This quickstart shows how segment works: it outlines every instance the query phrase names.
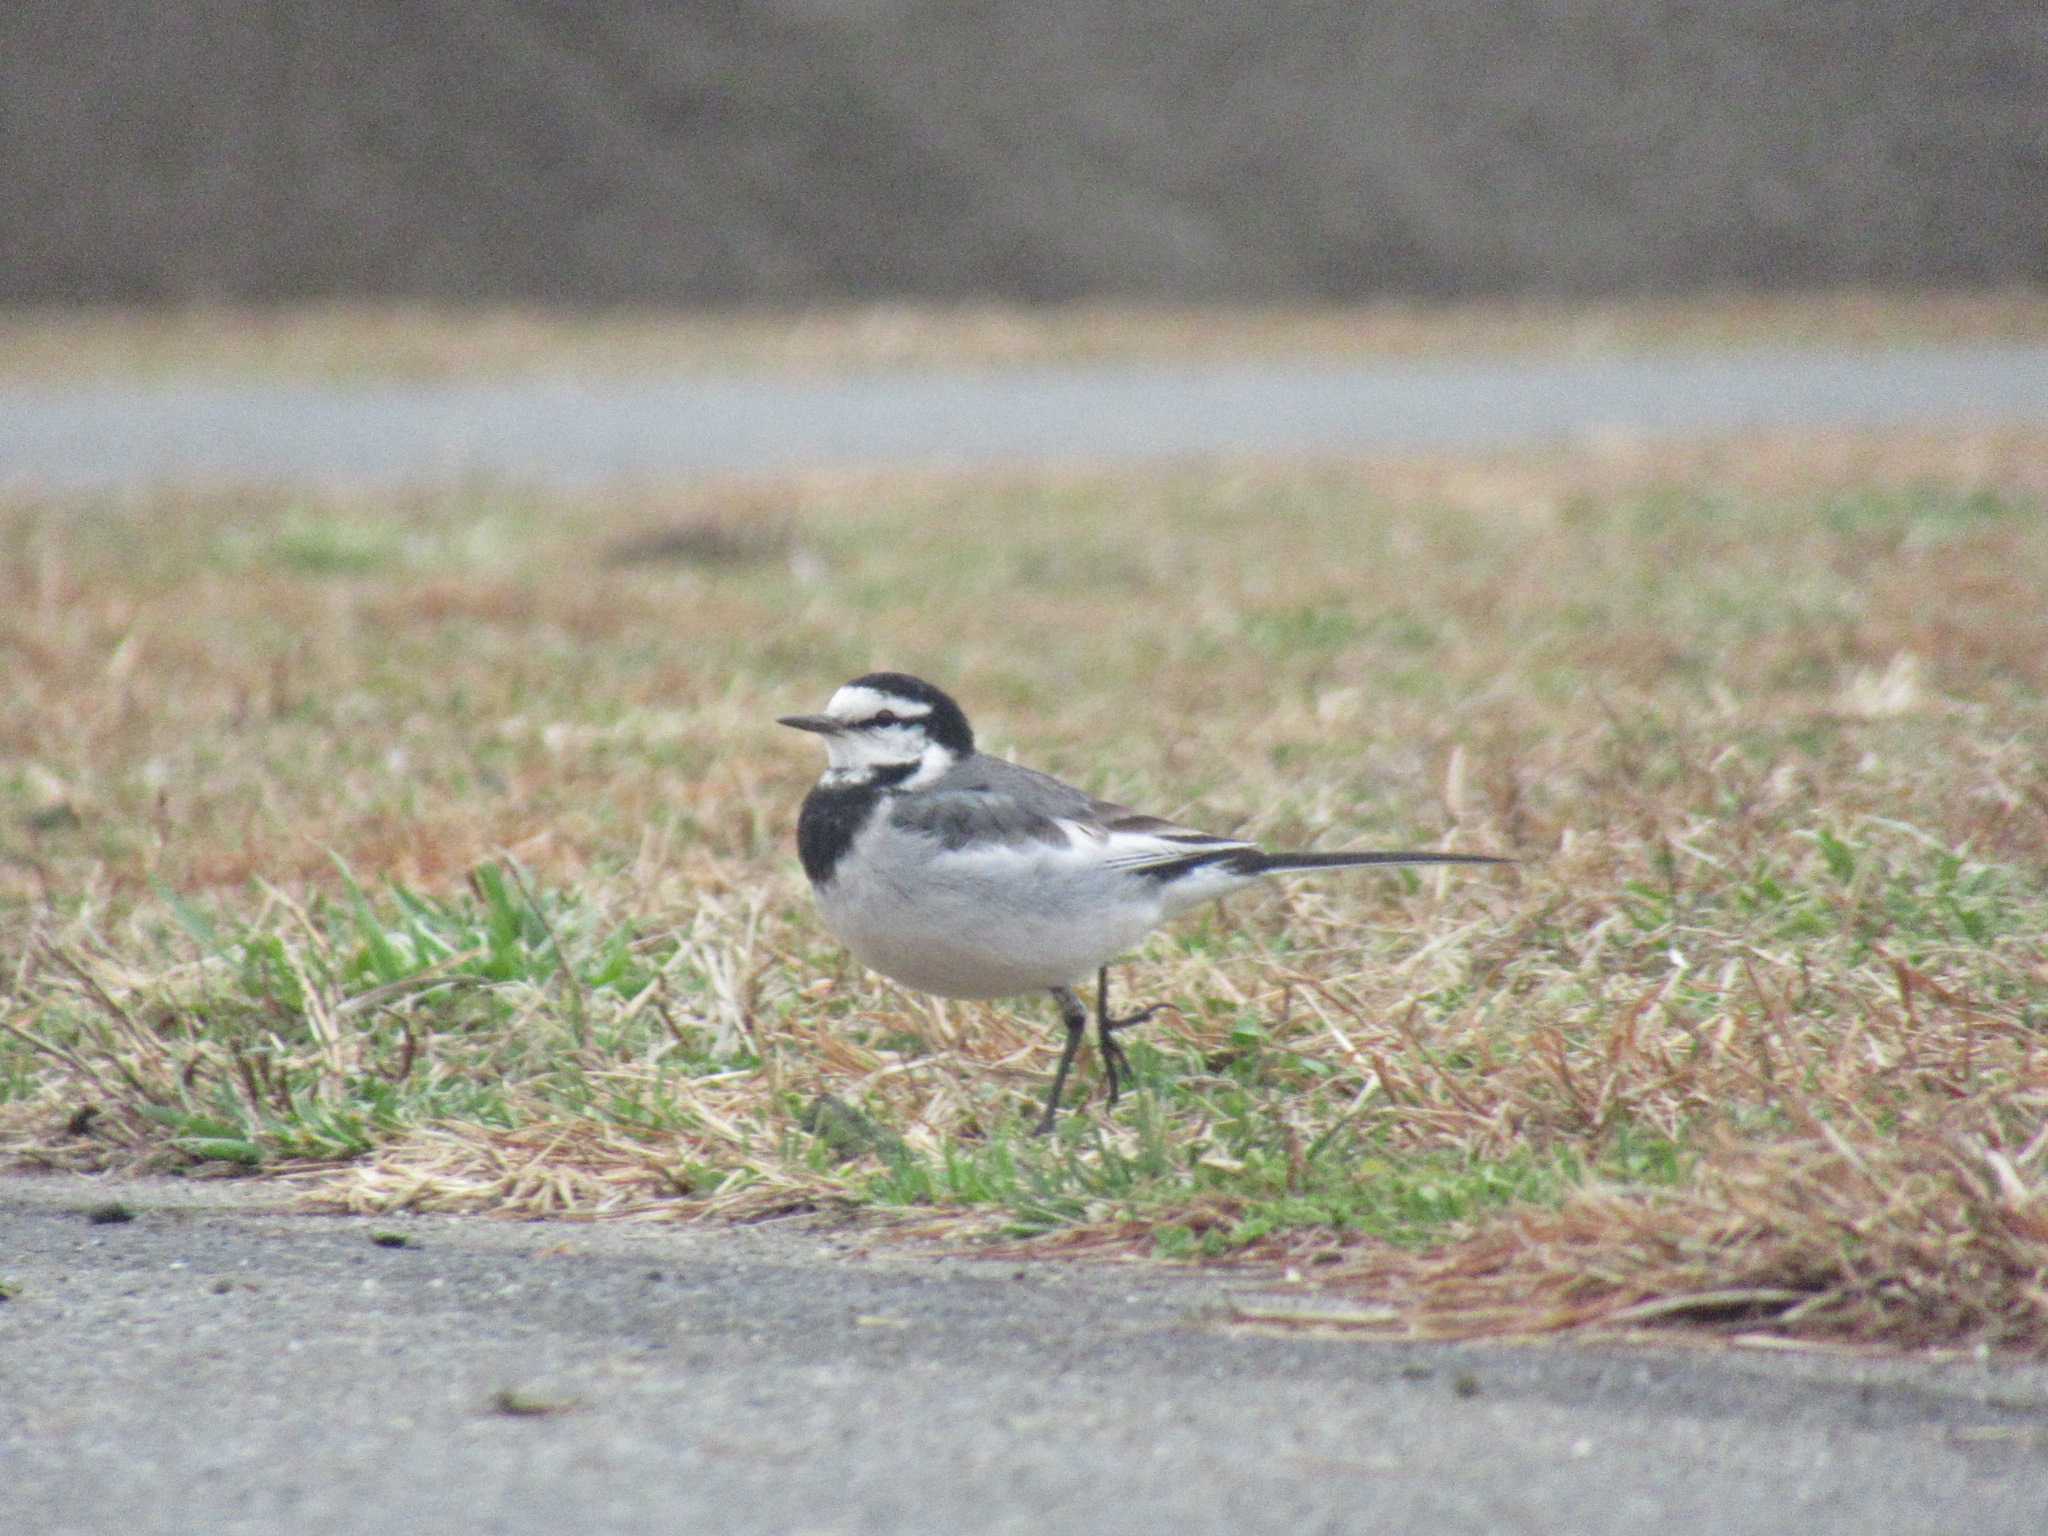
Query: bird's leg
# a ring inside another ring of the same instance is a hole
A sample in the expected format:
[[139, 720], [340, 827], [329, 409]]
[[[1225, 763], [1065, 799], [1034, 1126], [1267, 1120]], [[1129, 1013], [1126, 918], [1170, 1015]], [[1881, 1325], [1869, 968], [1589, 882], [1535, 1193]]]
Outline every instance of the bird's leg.
[[1066, 1039], [1044, 1112], [1032, 1134], [1042, 1137], [1052, 1130], [1067, 1076], [1084, 1038], [1088, 1019], [1086, 1007], [1069, 987], [1055, 987], [1050, 990], [1060, 1010], [1066, 1033]]
[[1148, 1020], [1172, 1004], [1154, 1004], [1127, 1016], [1111, 1017], [1108, 1008], [1108, 974], [1106, 965], [1099, 970], [1096, 1013], [1098, 1029], [1098, 1048], [1102, 1058], [1108, 1086], [1108, 1103], [1113, 1106], [1118, 1102], [1121, 1082], [1133, 1082], [1135, 1076], [1126, 1052], [1114, 1038], [1113, 1032]]

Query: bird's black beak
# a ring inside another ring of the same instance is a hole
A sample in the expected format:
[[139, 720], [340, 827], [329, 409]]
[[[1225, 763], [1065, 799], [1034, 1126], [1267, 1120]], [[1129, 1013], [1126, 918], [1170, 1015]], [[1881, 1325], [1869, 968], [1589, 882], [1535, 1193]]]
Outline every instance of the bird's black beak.
[[800, 730], [828, 736], [837, 734], [844, 728], [842, 722], [825, 715], [792, 715], [777, 718], [779, 724]]

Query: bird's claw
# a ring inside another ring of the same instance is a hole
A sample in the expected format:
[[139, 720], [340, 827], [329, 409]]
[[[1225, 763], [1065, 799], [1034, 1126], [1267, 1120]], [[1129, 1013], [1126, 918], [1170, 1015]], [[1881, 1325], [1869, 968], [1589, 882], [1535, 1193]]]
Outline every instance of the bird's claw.
[[1132, 1014], [1113, 1018], [1105, 1017], [1099, 1020], [1099, 1028], [1106, 1032], [1116, 1030], [1146, 1022], [1162, 1011], [1180, 1012], [1178, 1005], [1168, 1002], [1152, 1004]]
[[1161, 1011], [1180, 1012], [1173, 1003], [1156, 1003], [1125, 1016], [1111, 1017], [1106, 1012], [1098, 1014], [1098, 1049], [1103, 1061], [1107, 1087], [1107, 1103], [1112, 1107], [1119, 1101], [1122, 1084], [1135, 1081], [1135, 1074], [1127, 1053], [1113, 1035], [1114, 1031], [1146, 1022]]

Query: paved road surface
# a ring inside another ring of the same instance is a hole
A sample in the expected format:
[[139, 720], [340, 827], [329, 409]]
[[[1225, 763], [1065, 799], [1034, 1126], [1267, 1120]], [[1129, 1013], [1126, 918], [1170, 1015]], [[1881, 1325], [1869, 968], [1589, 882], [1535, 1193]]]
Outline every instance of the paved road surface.
[[1303, 362], [1204, 370], [1155, 367], [1026, 368], [950, 373], [890, 372], [822, 380], [722, 376], [580, 384], [531, 380], [479, 385], [193, 383], [38, 389], [0, 384], [0, 487], [106, 487], [150, 479], [318, 479], [362, 483], [427, 482], [469, 474], [566, 484], [823, 467], [1130, 461], [1226, 453], [1275, 454], [1501, 446], [1614, 432], [1666, 436], [1778, 427], [1825, 428], [2048, 420], [2048, 346], [1877, 351], [1766, 351], [1341, 366]]
[[[235, 1533], [748, 1532], [1340, 1532], [1754, 1533], [2035, 1536], [2048, 1528], [2048, 1366], [1920, 1365], [1658, 1351], [1417, 1347], [1255, 1332], [1231, 1324], [1227, 1304], [1260, 1281], [1136, 1267], [931, 1261], [814, 1230], [720, 1231], [284, 1216], [262, 1186], [0, 1178], [0, 1273], [15, 1289], [0, 1309], [0, 1527], [23, 1536], [231, 1536]], [[139, 1215], [126, 1225], [91, 1225], [84, 1212], [118, 1192]], [[503, 1412], [498, 1394], [558, 1412]], [[371, 1235], [394, 1229], [414, 1246], [377, 1247]]]

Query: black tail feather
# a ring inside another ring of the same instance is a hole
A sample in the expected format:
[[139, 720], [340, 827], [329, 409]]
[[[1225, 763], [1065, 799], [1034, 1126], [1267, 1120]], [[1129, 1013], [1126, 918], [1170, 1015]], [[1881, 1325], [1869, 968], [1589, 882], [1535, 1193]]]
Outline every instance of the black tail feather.
[[1281, 872], [1341, 867], [1468, 864], [1473, 865], [1514, 864], [1516, 859], [1479, 854], [1397, 851], [1346, 853], [1269, 853], [1255, 849], [1228, 846], [1198, 850], [1184, 857], [1142, 865], [1134, 872], [1164, 884], [1203, 867], [1220, 867], [1247, 877]]
[[1235, 854], [1228, 862], [1233, 869], [1248, 875], [1304, 870], [1371, 865], [1400, 866], [1462, 864], [1510, 864], [1518, 862], [1511, 858], [1480, 854], [1418, 851], [1269, 853], [1252, 849]]

